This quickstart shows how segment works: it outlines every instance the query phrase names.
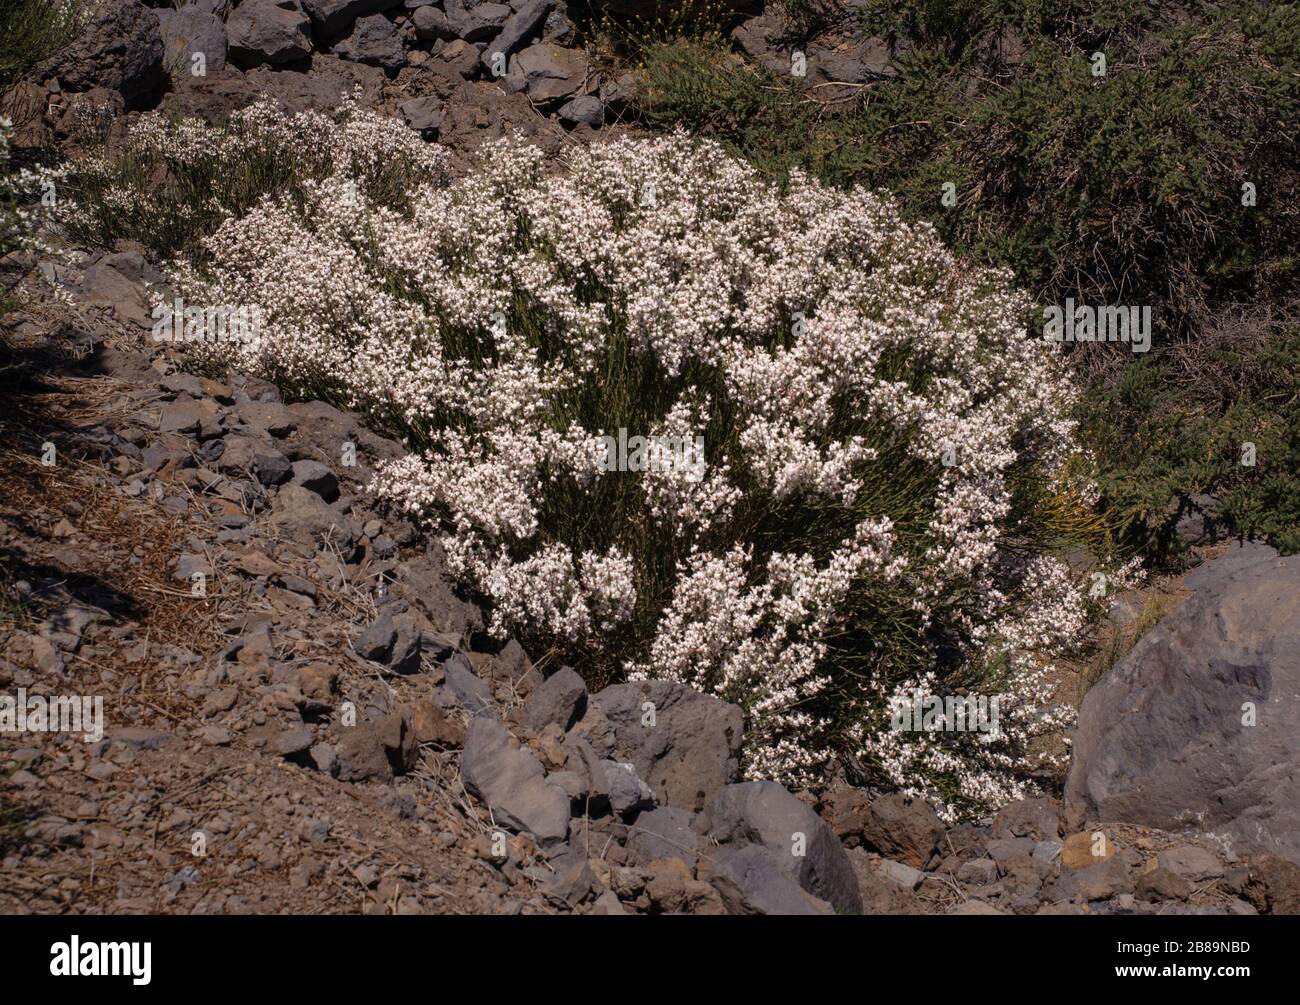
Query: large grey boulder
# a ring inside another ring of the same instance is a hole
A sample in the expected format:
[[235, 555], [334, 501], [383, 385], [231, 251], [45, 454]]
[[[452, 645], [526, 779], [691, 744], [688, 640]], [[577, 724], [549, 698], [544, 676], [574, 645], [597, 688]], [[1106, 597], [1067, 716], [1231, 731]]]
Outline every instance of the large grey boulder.
[[567, 837], [570, 804], [568, 796], [562, 788], [547, 781], [540, 761], [528, 749], [511, 747], [509, 733], [501, 724], [486, 716], [473, 718], [467, 734], [460, 769], [465, 788], [489, 807], [496, 822], [513, 830], [530, 832], [541, 847], [551, 847], [564, 841]]
[[79, 92], [101, 87], [121, 92], [129, 109], [149, 105], [164, 84], [162, 66], [164, 47], [157, 14], [136, 0], [118, 0], [87, 21], [84, 31], [32, 74], [33, 78], [42, 81], [57, 77], [63, 91]]
[[662, 680], [613, 685], [589, 697], [587, 712], [572, 729], [588, 739], [599, 757], [632, 763], [636, 774], [652, 787], [660, 804], [700, 810], [728, 783], [738, 778], [743, 716], [739, 707], [692, 690], [675, 681]]
[[1272, 853], [1300, 863], [1300, 670], [1300, 556], [1280, 558], [1270, 550], [1256, 547], [1234, 550], [1186, 579], [1194, 594], [1150, 632], [1088, 693], [1081, 707], [1065, 794], [1066, 820], [1073, 829], [1087, 822], [1132, 822], [1173, 831], [1203, 831], [1228, 838], [1238, 853]]
[[226, 24], [230, 60], [243, 67], [252, 67], [264, 64], [277, 65], [299, 60], [311, 54], [310, 21], [294, 0], [244, 0], [231, 15]]
[[1277, 560], [1279, 556], [1275, 549], [1259, 543], [1248, 542], [1235, 545], [1213, 561], [1204, 563], [1186, 576], [1184, 580], [1184, 588], [1201, 593], [1208, 593], [1220, 589], [1240, 574], [1258, 564]]
[[862, 901], [854, 871], [843, 847], [823, 820], [811, 809], [776, 782], [758, 781], [727, 785], [709, 807], [709, 835], [720, 843], [738, 846], [757, 845], [769, 852], [773, 862], [807, 893], [830, 904], [841, 913], [862, 913]]
[[159, 8], [156, 12], [164, 45], [164, 64], [172, 73], [187, 74], [192, 72], [194, 54], [201, 52], [205, 71], [216, 71], [225, 67], [228, 41], [225, 27], [220, 17], [193, 6], [176, 9]]

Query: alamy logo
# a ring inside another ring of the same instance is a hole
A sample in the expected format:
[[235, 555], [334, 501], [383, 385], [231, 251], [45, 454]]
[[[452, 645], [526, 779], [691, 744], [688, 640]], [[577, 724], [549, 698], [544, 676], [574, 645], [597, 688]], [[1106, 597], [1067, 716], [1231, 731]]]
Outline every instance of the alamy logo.
[[154, 342], [190, 343], [201, 342], [234, 342], [250, 347], [259, 341], [263, 323], [263, 311], [259, 305], [224, 305], [186, 306], [182, 298], [177, 297], [171, 304], [159, 303], [153, 309], [151, 315], [154, 320], [151, 333]]
[[19, 688], [16, 696], [0, 695], [0, 733], [29, 732], [41, 732], [81, 734], [84, 741], [89, 743], [98, 742], [103, 736], [103, 696], [28, 696], [25, 688]]
[[1044, 335], [1048, 340], [1070, 342], [1129, 342], [1133, 352], [1147, 352], [1151, 345], [1151, 307], [1115, 306], [1094, 307], [1086, 305], [1075, 305], [1073, 299], [1067, 297], [1064, 307], [1052, 306], [1044, 308]]
[[1000, 697], [979, 695], [956, 695], [940, 696], [927, 694], [919, 690], [912, 692], [910, 701], [907, 697], [896, 697], [891, 702], [891, 730], [911, 732], [976, 732], [997, 735]]
[[151, 943], [125, 942], [83, 942], [74, 934], [68, 942], [57, 942], [51, 945], [50, 973], [55, 976], [131, 976], [133, 985], [140, 986], [148, 985], [151, 980]]
[[631, 471], [684, 472], [688, 480], [699, 481], [704, 477], [706, 465], [704, 454], [704, 440], [702, 436], [689, 437], [667, 436], [629, 436], [626, 428], [620, 427], [617, 438], [607, 435], [603, 437], [605, 452], [603, 467], [605, 471]]

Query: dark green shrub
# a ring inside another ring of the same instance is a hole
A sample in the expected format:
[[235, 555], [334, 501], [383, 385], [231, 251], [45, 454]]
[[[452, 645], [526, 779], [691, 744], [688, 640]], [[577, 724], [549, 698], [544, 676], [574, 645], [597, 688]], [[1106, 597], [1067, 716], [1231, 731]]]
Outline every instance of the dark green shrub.
[[5, 0], [0, 6], [0, 89], [7, 87], [28, 70], [52, 54], [70, 38], [78, 23], [83, 5], [81, 0]]

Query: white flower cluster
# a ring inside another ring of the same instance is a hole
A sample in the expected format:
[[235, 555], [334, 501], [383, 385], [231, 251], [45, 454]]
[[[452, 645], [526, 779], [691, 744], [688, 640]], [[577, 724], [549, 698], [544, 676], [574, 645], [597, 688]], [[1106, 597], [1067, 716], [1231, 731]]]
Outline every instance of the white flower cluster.
[[[223, 128], [215, 128], [198, 119], [175, 122], [160, 115], [144, 115], [135, 122], [125, 151], [104, 144], [76, 161], [77, 204], [61, 203], [61, 220], [75, 232], [98, 234], [109, 225], [128, 221], [137, 232], [148, 234], [154, 229], [200, 231], [213, 218], [232, 216], [241, 207], [234, 205], [259, 184], [277, 190], [286, 199], [301, 199], [301, 188], [328, 178], [330, 191], [344, 204], [400, 189], [411, 174], [435, 184], [443, 175], [445, 155], [387, 119], [353, 113], [355, 97], [344, 104], [345, 113], [337, 121], [315, 110], [286, 117], [272, 101], [259, 102], [233, 113]], [[86, 105], [84, 112], [93, 118], [99, 106]], [[89, 122], [82, 127], [93, 135], [96, 127]]]
[[20, 168], [15, 170], [10, 168], [12, 128], [12, 121], [0, 117], [0, 254], [15, 248], [38, 248], [46, 250], [36, 233], [41, 222], [57, 198], [57, 186], [66, 173], [65, 169], [42, 166]]
[[[797, 784], [814, 783], [838, 754], [869, 764], [901, 787], [939, 799], [934, 777], [953, 779], [966, 799], [995, 801], [1020, 792], [1031, 739], [1060, 720], [1045, 709], [1041, 662], [1077, 636], [1084, 607], [1063, 566], [1035, 552], [1019, 485], [1063, 489], [1073, 445], [1073, 390], [1050, 343], [1026, 335], [1027, 304], [1002, 275], [953, 258], [928, 226], [907, 224], [889, 199], [860, 190], [835, 191], [797, 173], [779, 190], [716, 146], [682, 137], [615, 140], [572, 150], [558, 170], [517, 140], [485, 146], [472, 173], [448, 180], [440, 151], [397, 123], [347, 108], [338, 122], [310, 116], [284, 118], [264, 107], [246, 113], [257, 137], [329, 151], [329, 175], [301, 184], [302, 199], [272, 196], [204, 241], [202, 268], [177, 265], [175, 282], [192, 302], [260, 304], [265, 321], [255, 350], [220, 347], [230, 362], [306, 388], [328, 383], [353, 404], [409, 432], [419, 451], [380, 470], [372, 487], [411, 512], [443, 521], [451, 567], [493, 607], [493, 628], [567, 647], [635, 676], [673, 678], [741, 704], [747, 714], [747, 771]], [[999, 736], [936, 737], [889, 732], [889, 698], [922, 685], [941, 691], [954, 680], [996, 682], [1004, 696]], [[664, 464], [642, 472], [606, 471], [603, 437], [624, 426], [639, 434], [705, 438], [705, 477]], [[397, 200], [374, 195], [376, 173], [396, 155], [421, 166]], [[233, 156], [206, 125], [182, 126], [185, 147], [199, 156]], [[152, 122], [141, 135], [157, 143], [165, 126]]]

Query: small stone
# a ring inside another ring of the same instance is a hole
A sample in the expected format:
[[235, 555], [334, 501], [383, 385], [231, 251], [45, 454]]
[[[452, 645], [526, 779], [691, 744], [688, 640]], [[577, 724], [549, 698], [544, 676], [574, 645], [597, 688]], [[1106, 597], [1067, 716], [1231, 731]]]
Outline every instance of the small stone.
[[931, 807], [922, 800], [911, 800], [899, 794], [891, 794], [870, 800], [861, 819], [862, 843], [869, 849], [879, 852], [882, 856], [901, 861], [915, 868], [925, 868], [945, 831], [943, 825]]
[[610, 805], [614, 812], [625, 817], [632, 816], [642, 809], [654, 808], [654, 791], [637, 776], [633, 765], [624, 762], [602, 761], [606, 776]]
[[596, 915], [607, 916], [619, 915], [626, 916], [629, 912], [625, 909], [615, 893], [610, 890], [606, 890], [593, 902], [592, 913]]
[[442, 102], [435, 96], [429, 95], [408, 100], [400, 105], [399, 109], [409, 127], [420, 132], [435, 131], [441, 126], [444, 114]]
[[288, 480], [293, 472], [292, 465], [285, 455], [270, 447], [260, 446], [254, 453], [254, 467], [259, 483], [268, 488], [279, 485]]
[[421, 635], [409, 614], [382, 615], [364, 631], [354, 644], [355, 651], [365, 659], [387, 666], [396, 673], [409, 674], [419, 670], [421, 653]]
[[965, 861], [958, 869], [956, 877], [959, 882], [978, 887], [988, 885], [996, 881], [998, 876], [998, 866], [994, 860], [986, 858]]
[[525, 723], [534, 730], [539, 730], [552, 723], [559, 725], [562, 731], [566, 731], [585, 713], [588, 693], [585, 682], [571, 667], [564, 667], [548, 678], [530, 694], [524, 705], [523, 711]]
[[325, 774], [332, 775], [336, 773], [337, 756], [334, 749], [330, 744], [320, 743], [311, 747], [308, 754], [318, 770]]
[[525, 748], [512, 748], [509, 735], [502, 725], [485, 716], [477, 716], [472, 720], [461, 759], [461, 776], [467, 789], [488, 805], [497, 821], [514, 830], [531, 832], [542, 847], [549, 847], [562, 843], [567, 836], [570, 802], [564, 790], [546, 780], [542, 766], [535, 756]]
[[969, 916], [973, 915], [986, 916], [1003, 916], [1005, 912], [985, 902], [977, 900], [968, 900], [946, 912], [952, 916]]
[[557, 114], [562, 121], [572, 125], [585, 124], [594, 128], [600, 127], [604, 121], [605, 107], [599, 98], [589, 95], [581, 95], [572, 99], [560, 107]]
[[299, 485], [314, 492], [328, 502], [335, 502], [339, 497], [339, 487], [337, 477], [331, 469], [318, 461], [310, 460], [293, 461], [291, 484]]
[[989, 857], [998, 862], [1005, 862], [1018, 857], [1032, 855], [1036, 842], [1031, 838], [995, 838], [988, 841], [986, 846]]
[[1118, 895], [1133, 892], [1134, 882], [1131, 870], [1121, 857], [1113, 855], [1092, 865], [1076, 870], [1073, 877], [1079, 896], [1088, 901], [1106, 900]]
[[275, 748], [278, 753], [286, 758], [301, 754], [311, 747], [314, 739], [310, 728], [304, 725], [300, 725], [291, 728], [280, 735], [275, 742]]
[[1034, 846], [1032, 857], [1036, 860], [1051, 864], [1059, 862], [1063, 844], [1057, 840], [1038, 841]]
[[405, 64], [405, 53], [396, 25], [381, 14], [357, 19], [350, 35], [333, 47], [332, 52], [342, 58], [361, 63], [377, 66], [390, 71], [398, 71]]
[[905, 864], [886, 859], [879, 859], [874, 864], [875, 871], [890, 882], [907, 890], [915, 890], [925, 879], [924, 873]]
[[181, 400], [166, 404], [162, 410], [160, 420], [160, 432], [189, 434], [203, 440], [214, 438], [221, 434], [221, 423], [218, 408], [215, 403], [207, 400]]
[[444, 5], [446, 19], [450, 29], [458, 38], [467, 42], [485, 42], [498, 34], [512, 14], [510, 7], [500, 4], [488, 2], [474, 4], [468, 8], [461, 0], [445, 0]]
[[238, 698], [238, 690], [232, 686], [218, 689], [210, 693], [204, 703], [204, 714], [212, 715], [227, 711], [234, 707]]
[[418, 38], [423, 40], [450, 39], [454, 38], [455, 34], [450, 27], [444, 12], [430, 4], [416, 9], [411, 18]]
[[1197, 882], [1222, 876], [1224, 872], [1224, 866], [1216, 855], [1204, 848], [1196, 845], [1184, 844], [1159, 852], [1157, 858], [1159, 865], [1174, 874], [1188, 881]]
[[1136, 893], [1139, 898], [1147, 901], [1168, 900], [1186, 900], [1193, 888], [1187, 880], [1165, 868], [1160, 866], [1140, 876], [1136, 886]]
[[250, 550], [237, 555], [234, 563], [239, 570], [251, 576], [271, 576], [279, 574], [281, 566], [262, 552], [254, 550]]
[[595, 878], [585, 856], [580, 854], [571, 854], [551, 864], [555, 870], [546, 892], [551, 896], [562, 901], [571, 908], [582, 902], [591, 891], [595, 883]]
[[342, 728], [342, 738], [335, 749], [337, 770], [332, 772], [342, 781], [356, 782], [374, 780], [388, 783], [393, 777], [393, 769], [378, 731], [373, 722], [360, 722], [355, 725]]
[[381, 560], [386, 560], [396, 556], [398, 549], [396, 542], [386, 535], [381, 534], [374, 538], [371, 544], [371, 550], [375, 557]]
[[1076, 833], [1068, 836], [1062, 845], [1060, 859], [1063, 869], [1081, 869], [1089, 867], [1114, 855], [1118, 849], [1113, 841], [1101, 831]]

